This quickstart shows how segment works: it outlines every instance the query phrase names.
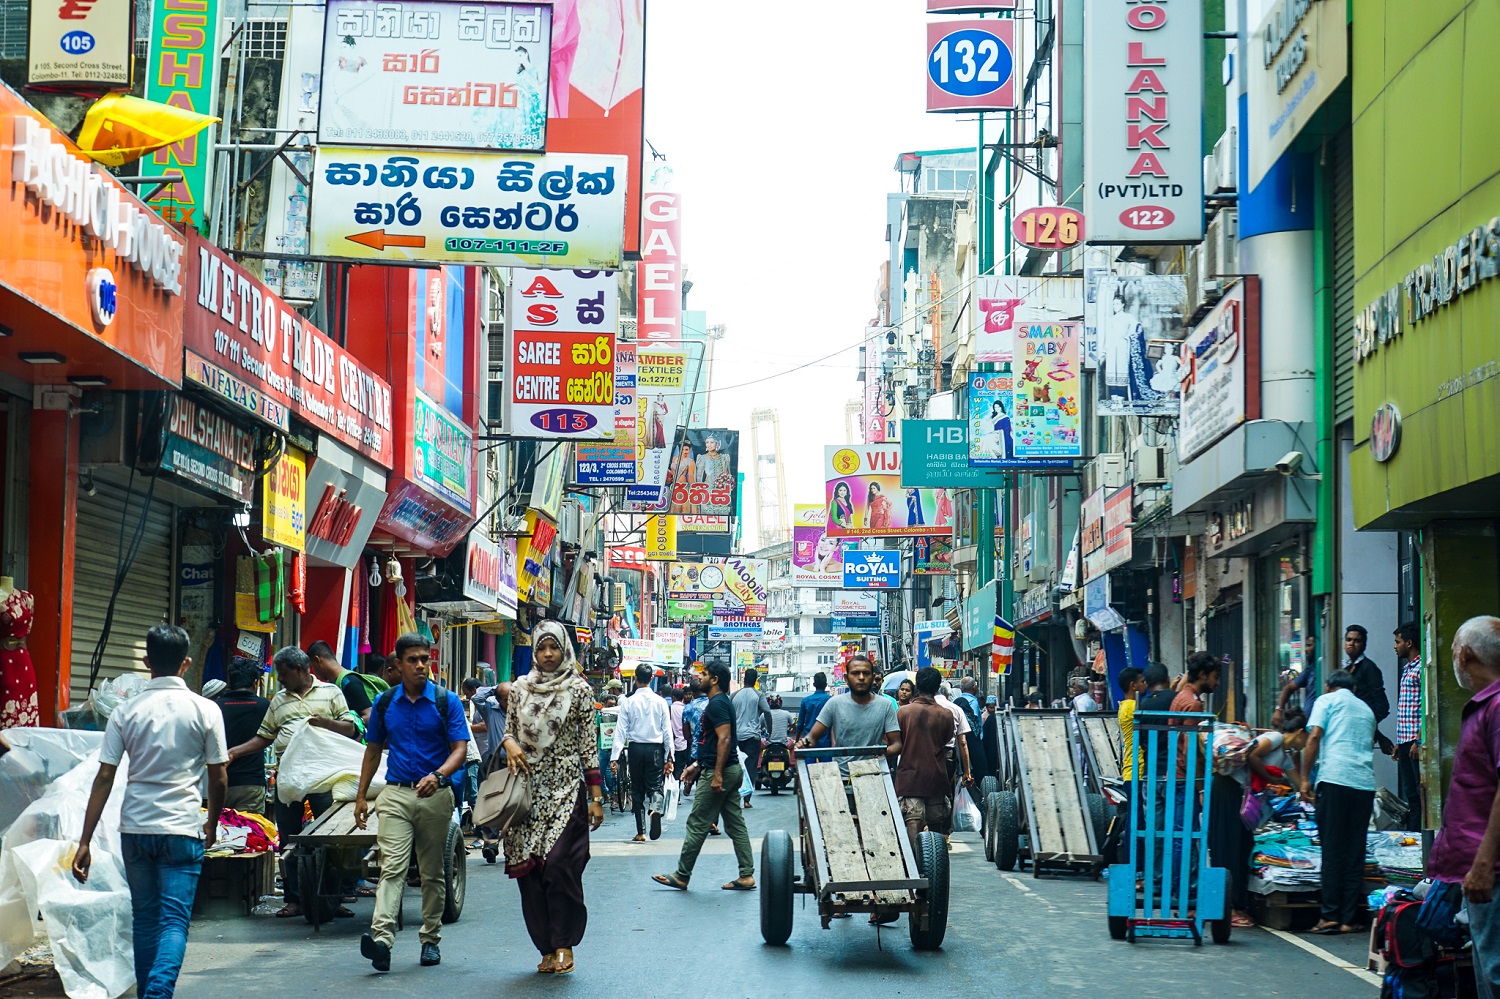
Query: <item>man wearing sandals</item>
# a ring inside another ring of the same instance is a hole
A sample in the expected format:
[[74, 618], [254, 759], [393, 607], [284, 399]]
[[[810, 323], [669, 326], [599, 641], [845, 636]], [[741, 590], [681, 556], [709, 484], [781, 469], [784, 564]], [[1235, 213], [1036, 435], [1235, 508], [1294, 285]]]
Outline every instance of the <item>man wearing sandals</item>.
[[1355, 678], [1347, 669], [1331, 671], [1326, 682], [1327, 693], [1315, 701], [1308, 722], [1309, 739], [1303, 756], [1302, 799], [1315, 803], [1322, 855], [1321, 892], [1322, 918], [1313, 932], [1327, 935], [1356, 931], [1355, 919], [1362, 906], [1367, 830], [1372, 812], [1376, 788], [1373, 766], [1376, 715], [1355, 693]]
[[711, 777], [706, 786], [700, 782], [693, 796], [693, 806], [687, 821], [684, 841], [677, 870], [671, 874], [652, 876], [656, 883], [681, 890], [686, 890], [703, 843], [716, 819], [721, 817], [733, 843], [739, 871], [739, 878], [721, 886], [725, 890], [753, 890], [755, 886], [753, 853], [743, 815], [738, 791], [744, 776], [736, 751], [735, 712], [727, 692], [731, 674], [726, 666], [716, 663], [706, 667], [704, 676], [708, 697], [699, 729], [697, 759], [684, 776], [690, 784], [703, 772], [711, 772]]

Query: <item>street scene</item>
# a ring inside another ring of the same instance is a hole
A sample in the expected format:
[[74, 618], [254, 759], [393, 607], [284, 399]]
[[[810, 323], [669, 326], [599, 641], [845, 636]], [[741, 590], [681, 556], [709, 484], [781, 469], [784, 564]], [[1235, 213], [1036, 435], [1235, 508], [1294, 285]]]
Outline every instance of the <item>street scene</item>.
[[1105, 995], [1500, 999], [1500, 455], [1489, 434], [1500, 396], [1500, 146], [1489, 139], [1496, 0], [876, 0], [738, 7], [689, 0], [0, 0], [0, 517], [0, 999], [552, 994], [580, 987], [626, 995]]

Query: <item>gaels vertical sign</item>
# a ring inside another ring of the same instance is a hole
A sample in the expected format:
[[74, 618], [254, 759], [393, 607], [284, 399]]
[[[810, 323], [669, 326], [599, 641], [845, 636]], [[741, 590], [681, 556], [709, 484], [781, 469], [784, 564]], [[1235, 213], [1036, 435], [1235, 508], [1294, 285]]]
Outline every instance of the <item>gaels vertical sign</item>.
[[1085, 118], [1090, 124], [1089, 140], [1085, 145], [1084, 214], [1089, 220], [1088, 243], [1122, 244], [1199, 242], [1203, 237], [1202, 127], [1203, 81], [1202, 9], [1197, 0], [1106, 0], [1091, 7], [1085, 22]]

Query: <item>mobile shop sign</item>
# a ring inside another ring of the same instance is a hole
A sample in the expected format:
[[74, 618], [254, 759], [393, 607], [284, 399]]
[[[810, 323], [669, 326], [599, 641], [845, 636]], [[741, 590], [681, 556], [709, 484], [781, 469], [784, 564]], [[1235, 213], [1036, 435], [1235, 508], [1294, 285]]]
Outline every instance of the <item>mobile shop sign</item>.
[[526, 271], [519, 273], [508, 300], [510, 349], [506, 374], [508, 415], [505, 424], [510, 433], [520, 437], [610, 439], [615, 436], [615, 334], [618, 322], [618, 297], [615, 276], [609, 271]]
[[325, 22], [318, 128], [318, 144], [373, 144], [408, 147], [447, 147], [541, 152], [545, 149], [553, 7], [547, 5], [512, 3], [453, 3], [448, 0], [328, 0]]
[[681, 342], [681, 298], [682, 292], [680, 195], [668, 192], [645, 193], [642, 203], [642, 233], [641, 258], [638, 266], [637, 305], [638, 341], [649, 341], [665, 346]]
[[1082, 456], [1080, 388], [1081, 322], [1024, 324], [1016, 332], [1016, 369], [1013, 390], [1015, 455], [1025, 459], [1048, 457], [1074, 458]]
[[[149, 52], [146, 65], [145, 99], [210, 116], [216, 115], [220, 74], [219, 26], [221, 19], [218, 0], [164, 0], [153, 5]], [[210, 183], [216, 128], [211, 122], [207, 128], [151, 154], [148, 167], [143, 160], [143, 174], [181, 173], [184, 179], [170, 184], [148, 202], [168, 223], [206, 230]]]
[[1181, 405], [1177, 445], [1183, 462], [1193, 459], [1247, 420], [1259, 418], [1259, 280], [1253, 277], [1243, 280], [1230, 290], [1185, 339], [1180, 347]]
[[898, 550], [871, 550], [861, 549], [846, 553], [843, 562], [843, 587], [847, 589], [892, 589], [900, 587], [902, 553]]
[[928, 24], [927, 93], [927, 112], [958, 112], [1010, 110], [1016, 106], [1015, 93], [1016, 64], [1013, 19], [934, 21]]
[[194, 233], [190, 235], [187, 270], [188, 294], [184, 322], [185, 378], [279, 429], [286, 431], [290, 412], [389, 469], [393, 463], [391, 386], [304, 318], [211, 243]]
[[510, 154], [322, 146], [313, 185], [310, 254], [360, 260], [470, 263], [496, 267], [619, 268], [622, 256], [626, 157], [577, 154]]
[[102, 90], [113, 88], [129, 89], [133, 82], [134, 5], [130, 0], [39, 0], [30, 4], [27, 85], [82, 85]]
[[1089, 223], [1088, 242], [1109, 244], [1196, 243], [1204, 236], [1202, 157], [1203, 86], [1202, 5], [1110, 0], [1091, 9], [1084, 21], [1084, 56], [1089, 70], [1084, 77], [1084, 116], [1090, 130], [1084, 153], [1084, 214]]
[[636, 396], [637, 374], [636, 343], [617, 339], [615, 347], [614, 396], [614, 433], [611, 443], [586, 443], [581, 441], [575, 445], [575, 482], [580, 485], [630, 485], [636, 483], [637, 471], [636, 456], [638, 419]]
[[729, 600], [716, 602], [716, 606], [723, 604], [736, 613], [741, 613], [748, 617], [762, 619], [767, 616], [768, 580], [769, 561], [765, 559], [730, 557], [722, 559], [724, 575], [723, 593]]
[[252, 500], [256, 467], [254, 434], [241, 428], [215, 411], [199, 406], [180, 393], [173, 397], [161, 463], [162, 467], [215, 492], [247, 504]]
[[411, 474], [414, 481], [426, 487], [446, 501], [467, 513], [473, 511], [473, 495], [475, 452], [472, 430], [418, 389], [414, 394], [414, 409]]

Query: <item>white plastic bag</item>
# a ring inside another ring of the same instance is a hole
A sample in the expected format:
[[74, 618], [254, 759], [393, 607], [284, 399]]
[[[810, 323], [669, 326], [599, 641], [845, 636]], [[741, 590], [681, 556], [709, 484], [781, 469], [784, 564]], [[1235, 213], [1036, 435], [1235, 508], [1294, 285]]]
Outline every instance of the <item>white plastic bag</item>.
[[664, 818], [669, 822], [675, 820], [681, 795], [681, 784], [677, 777], [668, 775], [664, 781], [664, 791], [666, 803]]
[[953, 812], [953, 831], [958, 832], [975, 832], [979, 829], [981, 818], [980, 811], [973, 801], [968, 789], [960, 785], [956, 790], [954, 799]]
[[[351, 801], [355, 798], [364, 755], [364, 746], [337, 733], [304, 722], [290, 741], [279, 762], [276, 782], [278, 799], [284, 804], [293, 804], [312, 794], [332, 791], [334, 801]], [[367, 798], [373, 800], [384, 786], [384, 760], [367, 793]]]

